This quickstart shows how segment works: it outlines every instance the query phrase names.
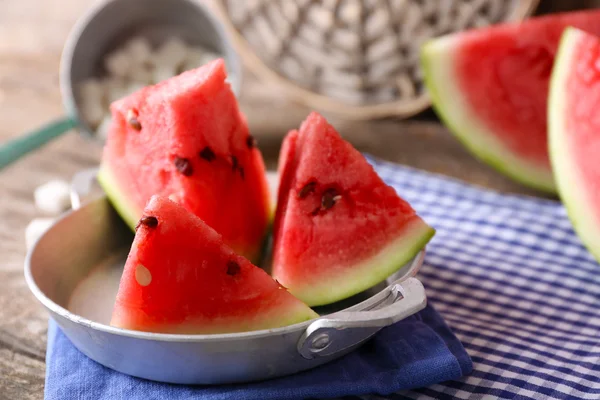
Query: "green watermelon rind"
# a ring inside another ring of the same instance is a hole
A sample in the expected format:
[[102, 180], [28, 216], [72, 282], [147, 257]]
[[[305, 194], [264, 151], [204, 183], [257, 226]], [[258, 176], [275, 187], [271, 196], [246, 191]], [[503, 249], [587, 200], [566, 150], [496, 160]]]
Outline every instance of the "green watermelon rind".
[[289, 302], [281, 303], [278, 307], [267, 310], [263, 310], [263, 313], [253, 318], [248, 319], [243, 316], [238, 316], [222, 320], [220, 323], [199, 323], [191, 321], [174, 326], [167, 324], [160, 324], [145, 326], [143, 330], [138, 327], [134, 328], [129, 315], [122, 309], [118, 315], [113, 314], [110, 325], [118, 328], [132, 330], [140, 330], [155, 333], [182, 334], [192, 334], [209, 335], [251, 332], [276, 329], [298, 324], [319, 318], [319, 314], [300, 301], [296, 299], [294, 303]]
[[[141, 216], [144, 211], [131, 203], [127, 201], [127, 197], [119, 187], [114, 175], [106, 163], [102, 163], [97, 176], [97, 180], [105, 192], [110, 202], [121, 217], [133, 232]], [[274, 217], [270, 212], [264, 236], [258, 249], [258, 253], [249, 260], [253, 262], [258, 262], [265, 256], [269, 243], [269, 237], [272, 229], [272, 225]]]
[[105, 192], [109, 200], [118, 213], [128, 226], [134, 231], [137, 224], [142, 214], [142, 210], [137, 207], [133, 204], [127, 201], [127, 196], [125, 196], [119, 188], [112, 172], [104, 162], [100, 168], [97, 177], [98, 182]]
[[414, 221], [410, 223], [402, 232], [401, 236], [394, 240], [375, 255], [355, 265], [342, 268], [343, 273], [338, 276], [320, 276], [318, 282], [308, 282], [302, 287], [289, 287], [288, 291], [311, 307], [326, 305], [342, 300], [364, 291], [384, 281], [391, 275], [402, 268], [422, 250], [435, 234], [435, 230], [424, 222], [420, 217], [414, 217]]
[[572, 69], [572, 62], [577, 41], [588, 34], [575, 28], [567, 28], [562, 35], [551, 77], [548, 106], [549, 148], [550, 158], [554, 172], [559, 195], [565, 206], [569, 217], [577, 234], [588, 249], [596, 259], [600, 261], [600, 228], [594, 218], [597, 214], [597, 205], [592, 205], [583, 189], [591, 186], [581, 181], [581, 177], [577, 171], [576, 160], [572, 159], [567, 138], [570, 134], [567, 129], [564, 117], [571, 109], [566, 103], [564, 87]]
[[555, 194], [556, 190], [553, 176], [550, 171], [523, 161], [505, 147], [477, 116], [477, 112], [469, 106], [463, 95], [462, 91], [456, 85], [457, 77], [453, 76], [451, 68], [456, 47], [460, 44], [460, 38], [453, 36], [448, 36], [429, 41], [421, 49], [421, 64], [424, 74], [424, 82], [431, 98], [433, 108], [448, 128], [470, 152], [480, 160], [507, 176], [525, 185], [535, 189]]

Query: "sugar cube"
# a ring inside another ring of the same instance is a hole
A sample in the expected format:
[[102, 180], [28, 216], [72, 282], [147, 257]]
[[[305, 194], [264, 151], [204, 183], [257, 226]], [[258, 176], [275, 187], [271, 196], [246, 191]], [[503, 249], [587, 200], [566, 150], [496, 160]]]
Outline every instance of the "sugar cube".
[[147, 62], [148, 62], [152, 54], [152, 50], [150, 42], [144, 37], [138, 36], [128, 41], [125, 47], [125, 51], [127, 51], [134, 65], [142, 65]]
[[94, 78], [89, 78], [84, 81], [78, 85], [80, 95], [84, 98], [92, 100], [95, 99], [101, 99], [103, 95], [104, 91], [103, 85], [101, 80]]
[[151, 63], [145, 64], [141, 64], [132, 66], [127, 77], [129, 80], [138, 82], [146, 84], [151, 84], [153, 77], [153, 69]]
[[127, 95], [127, 84], [124, 79], [112, 77], [105, 80], [106, 93], [106, 97], [108, 102], [107, 107], [111, 103], [124, 97]]
[[132, 65], [132, 59], [128, 52], [124, 50], [119, 50], [108, 55], [105, 60], [105, 67], [108, 72], [112, 75], [116, 77], [127, 77], [129, 73], [130, 69]]
[[168, 65], [155, 65], [152, 74], [152, 80], [155, 84], [170, 78], [176, 75], [178, 71], [174, 65], [166, 64]]
[[58, 215], [70, 207], [70, 187], [67, 182], [60, 180], [52, 180], [40, 186], [35, 189], [34, 194], [35, 205], [40, 211], [50, 215]]
[[96, 133], [101, 140], [106, 140], [108, 133], [112, 120], [111, 116], [110, 115], [106, 115], [96, 130]]
[[87, 99], [83, 99], [80, 111], [84, 120], [93, 127], [96, 127], [101, 121], [104, 116], [105, 110], [102, 104], [95, 101], [91, 101]]
[[155, 67], [159, 65], [163, 66], [168, 65], [172, 65], [176, 69], [184, 63], [189, 49], [185, 42], [178, 38], [172, 37], [165, 42], [158, 50], [152, 59]]
[[80, 111], [84, 120], [94, 127], [99, 124], [104, 114], [103, 98], [104, 96], [104, 88], [101, 81], [93, 78], [83, 81], [78, 87], [79, 93], [81, 100], [82, 106]]

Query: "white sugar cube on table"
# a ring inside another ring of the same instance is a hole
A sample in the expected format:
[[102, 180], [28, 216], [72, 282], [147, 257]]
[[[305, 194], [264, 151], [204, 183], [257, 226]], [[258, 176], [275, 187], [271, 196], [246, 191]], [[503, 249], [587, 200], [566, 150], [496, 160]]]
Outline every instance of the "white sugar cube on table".
[[27, 249], [31, 248], [36, 241], [50, 228], [55, 221], [55, 218], [36, 218], [31, 221], [28, 225], [25, 230], [25, 240]]
[[57, 216], [69, 208], [70, 208], [70, 187], [67, 182], [60, 180], [52, 180], [36, 188], [34, 192], [34, 196], [35, 204], [38, 210], [49, 215]]

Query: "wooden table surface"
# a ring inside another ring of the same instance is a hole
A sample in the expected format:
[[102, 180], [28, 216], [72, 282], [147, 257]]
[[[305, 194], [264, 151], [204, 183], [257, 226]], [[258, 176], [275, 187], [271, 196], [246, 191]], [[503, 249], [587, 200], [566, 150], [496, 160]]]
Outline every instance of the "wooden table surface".
[[[23, 276], [23, 264], [25, 255], [24, 230], [28, 222], [36, 216], [32, 193], [35, 187], [51, 179], [58, 178], [68, 180], [77, 170], [98, 164], [101, 149], [99, 145], [85, 140], [72, 132], [0, 172], [0, 399], [38, 399], [43, 397], [47, 315], [27, 289]], [[90, 0], [65, 0], [61, 2], [37, 0], [0, 0], [0, 143], [61, 115], [61, 100], [58, 85], [58, 65], [63, 43], [75, 19], [90, 4]], [[395, 120], [354, 123], [331, 119], [335, 126], [360, 149], [386, 159], [458, 178], [501, 191], [535, 194], [499, 175], [470, 156], [435, 118], [433, 112], [427, 112], [417, 118], [403, 122]], [[268, 165], [274, 167], [282, 135], [288, 130], [297, 126], [310, 110], [287, 101], [276, 89], [261, 84], [246, 74], [241, 101], [252, 131], [259, 140]]]

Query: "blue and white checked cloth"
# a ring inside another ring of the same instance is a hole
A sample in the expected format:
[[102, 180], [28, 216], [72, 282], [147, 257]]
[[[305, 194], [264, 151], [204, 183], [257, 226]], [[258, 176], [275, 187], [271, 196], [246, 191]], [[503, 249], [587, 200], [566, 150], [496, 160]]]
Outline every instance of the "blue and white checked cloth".
[[474, 370], [467, 377], [421, 389], [390, 396], [393, 400], [406, 399], [600, 399], [600, 266], [583, 246], [573, 230], [564, 208], [559, 202], [520, 196], [503, 195], [473, 187], [450, 179], [370, 159], [383, 179], [407, 199], [424, 219], [438, 230], [429, 247], [424, 266], [418, 276], [424, 284], [429, 298], [461, 341], [473, 360]]
[[[429, 246], [425, 264], [418, 276], [424, 283], [429, 299], [457, 335], [472, 358], [474, 370], [469, 376], [416, 390], [402, 392], [386, 397], [390, 399], [600, 399], [600, 267], [582, 245], [573, 231], [562, 205], [555, 201], [497, 194], [442, 177], [375, 160], [369, 159], [386, 182], [394, 187], [438, 232]], [[362, 396], [363, 400], [384, 399], [378, 396]], [[62, 382], [53, 382], [55, 389]]]

